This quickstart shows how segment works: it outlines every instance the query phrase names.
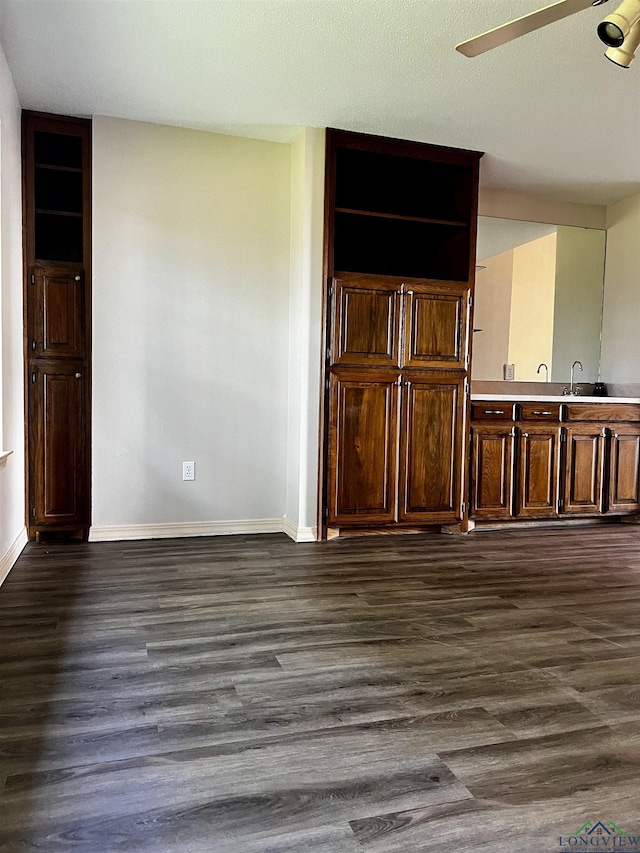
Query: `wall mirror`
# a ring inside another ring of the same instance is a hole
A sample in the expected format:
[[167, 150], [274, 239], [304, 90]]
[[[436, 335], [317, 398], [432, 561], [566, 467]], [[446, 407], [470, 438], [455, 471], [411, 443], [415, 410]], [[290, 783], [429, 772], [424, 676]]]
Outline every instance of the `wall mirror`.
[[514, 365], [514, 381], [545, 381], [547, 377], [544, 368], [538, 372], [539, 364], [548, 365], [548, 381], [568, 383], [571, 365], [577, 358], [583, 364], [583, 372], [575, 374], [578, 381], [589, 383], [597, 382], [600, 357], [606, 232], [602, 230], [484, 217], [478, 217], [478, 229], [472, 373], [472, 380], [498, 381], [505, 378], [504, 365]]

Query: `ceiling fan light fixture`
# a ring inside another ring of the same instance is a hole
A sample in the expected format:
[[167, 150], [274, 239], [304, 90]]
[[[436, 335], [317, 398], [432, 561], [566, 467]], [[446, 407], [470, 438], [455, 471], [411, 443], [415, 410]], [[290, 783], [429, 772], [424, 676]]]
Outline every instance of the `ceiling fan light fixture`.
[[640, 44], [640, 21], [634, 25], [621, 47], [610, 47], [605, 52], [605, 57], [620, 67], [628, 68], [633, 61], [637, 49]]
[[634, 27], [640, 20], [640, 0], [623, 0], [617, 10], [603, 19], [597, 28], [597, 34], [601, 41], [610, 48], [620, 48]]

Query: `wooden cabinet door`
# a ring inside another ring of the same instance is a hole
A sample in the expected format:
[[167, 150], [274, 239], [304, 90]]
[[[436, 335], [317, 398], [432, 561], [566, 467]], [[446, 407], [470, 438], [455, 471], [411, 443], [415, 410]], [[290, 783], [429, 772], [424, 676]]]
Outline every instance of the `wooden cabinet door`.
[[32, 524], [86, 525], [86, 518], [84, 421], [86, 386], [86, 377], [77, 366], [36, 364], [32, 367], [29, 379], [30, 439], [34, 463], [31, 467], [30, 488], [30, 518]]
[[402, 410], [400, 472], [400, 520], [426, 524], [453, 521], [461, 517], [461, 466], [463, 446], [464, 378], [457, 375], [434, 374], [429, 376], [413, 376], [404, 380]]
[[605, 430], [600, 424], [570, 426], [566, 428], [566, 450], [563, 503], [561, 507], [564, 513], [585, 515], [602, 513], [603, 509], [603, 477]]
[[534, 516], [556, 515], [558, 510], [559, 458], [561, 428], [557, 427], [527, 427], [520, 432], [518, 469], [519, 471], [518, 484], [517, 515], [521, 517]]
[[32, 283], [29, 287], [34, 289], [34, 309], [31, 313], [33, 325], [30, 356], [49, 358], [84, 359], [86, 355], [85, 334], [85, 310], [84, 277], [81, 271], [49, 267], [38, 268], [32, 276]]
[[400, 298], [401, 282], [397, 279], [380, 276], [354, 274], [337, 277], [332, 281], [332, 331], [331, 362], [335, 365], [394, 367], [399, 363]]
[[329, 432], [328, 522], [335, 524], [351, 524], [355, 522], [382, 523], [396, 520], [397, 497], [398, 373], [366, 372], [345, 371], [343, 375], [333, 375], [331, 381], [331, 402]]
[[640, 511], [640, 426], [621, 423], [611, 427], [608, 503], [607, 511], [613, 513], [636, 512]]
[[409, 367], [443, 369], [466, 369], [469, 288], [466, 284], [449, 283], [445, 284], [410, 282], [405, 286], [403, 299], [405, 303], [403, 365]]
[[475, 519], [500, 519], [513, 517], [513, 482], [515, 427], [511, 425], [473, 427], [472, 434], [470, 516]]

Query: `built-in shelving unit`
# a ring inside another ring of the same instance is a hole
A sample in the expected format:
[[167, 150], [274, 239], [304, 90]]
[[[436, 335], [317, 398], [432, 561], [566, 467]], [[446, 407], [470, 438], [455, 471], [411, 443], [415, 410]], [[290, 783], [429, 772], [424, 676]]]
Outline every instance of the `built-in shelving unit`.
[[90, 211], [91, 163], [91, 123], [87, 120], [27, 112], [23, 115], [23, 157], [24, 213], [26, 384], [28, 436], [28, 478], [27, 517], [30, 537], [69, 535], [87, 537], [90, 517], [90, 342], [91, 295], [90, 291], [91, 233]]
[[325, 252], [327, 289], [325, 311], [326, 323], [324, 484], [322, 525], [333, 535], [337, 529], [379, 526], [386, 528], [455, 523], [461, 519], [465, 437], [465, 412], [468, 371], [468, 320], [474, 273], [479, 153], [329, 129], [327, 137], [327, 160]]

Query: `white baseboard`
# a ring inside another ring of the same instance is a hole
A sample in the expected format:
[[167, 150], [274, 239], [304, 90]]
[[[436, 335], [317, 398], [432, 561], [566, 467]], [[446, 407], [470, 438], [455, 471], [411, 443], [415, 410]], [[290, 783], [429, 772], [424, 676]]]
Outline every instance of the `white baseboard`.
[[171, 523], [159, 524], [110, 526], [92, 526], [90, 530], [89, 541], [94, 542], [167, 538], [267, 533], [283, 532], [283, 517], [276, 518], [205, 522]]
[[293, 541], [298, 543], [309, 542], [313, 542], [317, 541], [317, 527], [299, 527], [288, 518], [285, 515], [284, 520], [284, 533], [290, 537]]
[[9, 549], [0, 559], [0, 585], [2, 585], [28, 541], [26, 528], [23, 528]]

